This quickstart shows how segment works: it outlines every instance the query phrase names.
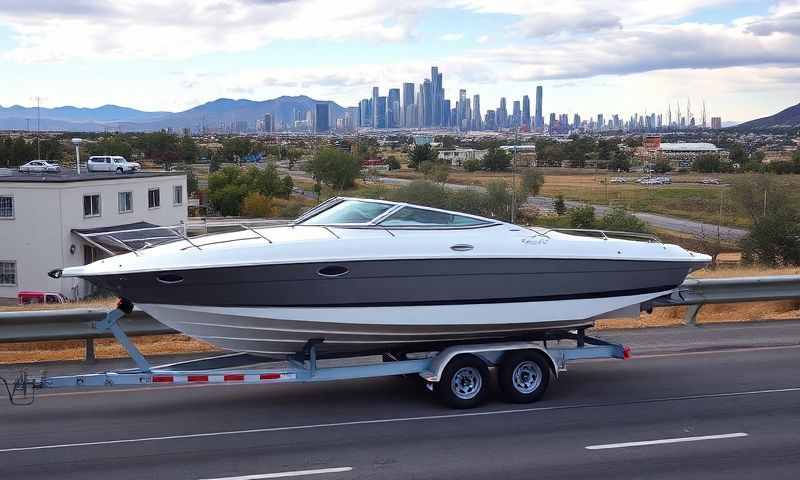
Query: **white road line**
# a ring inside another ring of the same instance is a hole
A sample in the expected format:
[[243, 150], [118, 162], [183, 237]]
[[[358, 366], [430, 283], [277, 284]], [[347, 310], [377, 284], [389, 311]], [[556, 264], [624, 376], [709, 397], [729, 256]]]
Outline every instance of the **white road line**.
[[581, 408], [595, 408], [656, 403], [674, 401], [761, 395], [766, 394], [791, 393], [800, 392], [800, 386], [789, 388], [748, 391], [669, 397], [616, 402], [577, 404], [488, 411], [409, 417], [375, 419], [316, 424], [275, 427], [268, 427], [255, 429], [188, 434], [88, 442], [31, 446], [0, 449], [0, 453], [5, 453], [91, 446], [140, 443], [158, 441], [265, 433], [308, 430], [353, 426], [453, 419], [471, 417], [478, 417], [574, 409]]
[[340, 473], [352, 471], [352, 467], [338, 467], [334, 468], [330, 468], [310, 470], [294, 471], [280, 472], [276, 473], [260, 474], [240, 476], [209, 479], [205, 480], [256, 480], [305, 476], [333, 473]]
[[703, 436], [685, 437], [664, 439], [645, 441], [631, 442], [608, 444], [586, 446], [586, 450], [601, 450], [656, 445], [713, 440], [737, 438], [747, 437], [749, 434], [742, 432], [735, 433]]

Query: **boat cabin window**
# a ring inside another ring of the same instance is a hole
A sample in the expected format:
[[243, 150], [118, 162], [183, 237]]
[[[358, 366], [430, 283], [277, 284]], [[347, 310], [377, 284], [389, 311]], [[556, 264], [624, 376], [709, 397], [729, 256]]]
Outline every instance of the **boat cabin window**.
[[359, 224], [364, 224], [368, 223], [372, 220], [393, 207], [394, 205], [374, 202], [368, 202], [356, 200], [345, 200], [333, 206], [302, 222], [302, 224], [309, 225]]
[[411, 207], [405, 207], [390, 215], [380, 223], [381, 226], [388, 227], [408, 227], [431, 226], [474, 226], [486, 224], [486, 222], [479, 219], [449, 213]]

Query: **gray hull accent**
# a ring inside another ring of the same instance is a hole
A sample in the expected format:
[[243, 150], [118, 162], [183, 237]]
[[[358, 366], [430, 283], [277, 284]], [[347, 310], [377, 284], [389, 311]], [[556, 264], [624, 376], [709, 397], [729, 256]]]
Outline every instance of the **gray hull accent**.
[[[354, 261], [197, 269], [181, 271], [139, 273], [90, 277], [86, 279], [136, 303], [233, 307], [286, 306], [307, 307], [386, 306], [523, 302], [626, 295], [671, 289], [682, 282], [692, 267], [692, 262], [571, 259], [474, 258], [459, 259]], [[338, 275], [324, 276], [327, 272]]]

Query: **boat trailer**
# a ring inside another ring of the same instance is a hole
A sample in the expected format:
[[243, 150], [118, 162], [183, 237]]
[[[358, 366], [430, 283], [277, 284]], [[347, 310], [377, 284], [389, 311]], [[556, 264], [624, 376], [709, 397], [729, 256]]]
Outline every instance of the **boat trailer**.
[[[540, 399], [553, 377], [566, 370], [567, 363], [574, 360], [610, 358], [627, 359], [630, 355], [629, 348], [586, 335], [585, 327], [576, 330], [546, 332], [542, 338], [532, 341], [510, 341], [450, 346], [440, 351], [403, 355], [384, 354], [382, 361], [348, 366], [318, 366], [317, 347], [324, 339], [310, 340], [285, 366], [260, 368], [259, 364], [276, 362], [247, 353], [234, 353], [156, 366], [151, 365], [116, 322], [131, 311], [132, 306], [122, 301], [118, 307], [108, 312], [104, 320], [93, 325], [97, 330], [110, 332], [131, 357], [137, 368], [116, 371], [60, 376], [29, 376], [23, 371], [14, 381], [0, 380], [4, 385], [11, 403], [15, 405], [31, 405], [35, 399], [35, 392], [40, 389], [191, 384], [232, 384], [299, 383], [406, 375], [416, 375], [449, 406], [456, 408], [471, 408], [488, 399], [490, 381], [489, 367], [497, 367], [497, 381], [505, 399], [514, 403], [527, 403]], [[574, 345], [562, 346], [561, 341], [574, 342]]]

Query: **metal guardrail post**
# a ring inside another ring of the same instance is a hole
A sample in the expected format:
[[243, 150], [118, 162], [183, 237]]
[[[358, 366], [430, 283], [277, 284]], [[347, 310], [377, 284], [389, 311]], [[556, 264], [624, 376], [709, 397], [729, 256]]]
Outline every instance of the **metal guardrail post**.
[[696, 304], [694, 305], [690, 305], [687, 307], [687, 311], [684, 317], [683, 323], [686, 325], [697, 326], [697, 316], [700, 310], [704, 304]]
[[85, 358], [84, 363], [96, 363], [94, 339], [90, 338], [85, 338]]

